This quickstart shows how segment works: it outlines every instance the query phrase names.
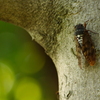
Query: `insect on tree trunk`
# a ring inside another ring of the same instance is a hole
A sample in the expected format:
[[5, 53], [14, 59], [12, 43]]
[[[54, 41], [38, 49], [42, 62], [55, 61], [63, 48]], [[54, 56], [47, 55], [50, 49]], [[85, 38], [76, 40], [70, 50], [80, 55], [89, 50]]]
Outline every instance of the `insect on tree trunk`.
[[89, 31], [93, 33], [95, 33], [91, 31], [86, 29], [86, 27], [87, 23], [85, 23], [89, 21], [86, 21], [83, 26], [83, 24], [77, 24], [75, 27], [75, 33], [76, 47], [77, 55], [76, 55], [78, 59], [78, 63], [81, 69], [82, 67], [81, 62], [83, 54], [84, 56], [84, 57], [90, 66], [94, 66], [96, 62], [96, 52], [93, 41], [92, 40], [90, 34], [89, 36]]
[[[0, 20], [12, 23], [21, 27], [28, 31], [32, 38], [33, 39], [43, 47], [48, 55], [50, 56], [54, 63], [56, 67], [58, 75], [59, 83], [59, 99], [62, 100], [100, 100], [100, 58], [99, 60], [100, 52], [100, 35], [99, 37], [100, 31], [100, 0], [0, 0]], [[99, 34], [95, 34], [90, 32], [88, 33], [90, 34], [96, 50], [96, 64], [93, 66], [87, 66], [87, 64], [81, 69], [78, 65], [78, 60], [76, 56], [74, 55], [73, 50], [76, 54], [76, 51], [74, 37], [74, 26], [80, 23], [82, 24], [89, 19], [86, 29], [97, 33]]]

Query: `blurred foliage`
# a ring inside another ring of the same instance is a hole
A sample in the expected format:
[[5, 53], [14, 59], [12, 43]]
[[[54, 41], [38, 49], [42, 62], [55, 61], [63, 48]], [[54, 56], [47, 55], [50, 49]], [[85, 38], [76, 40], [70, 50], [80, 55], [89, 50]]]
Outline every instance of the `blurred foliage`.
[[28, 33], [24, 30], [16, 26], [4, 22], [0, 22], [0, 100], [57, 100], [56, 92], [57, 90], [57, 75], [56, 70], [53, 63], [49, 57], [45, 54], [45, 52], [42, 47], [41, 47], [34, 41], [32, 41], [32, 40]]

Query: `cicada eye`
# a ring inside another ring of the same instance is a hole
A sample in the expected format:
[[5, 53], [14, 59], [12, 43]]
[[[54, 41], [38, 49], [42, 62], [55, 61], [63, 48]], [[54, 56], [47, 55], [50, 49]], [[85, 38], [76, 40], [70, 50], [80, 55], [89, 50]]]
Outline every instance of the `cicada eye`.
[[78, 25], [74, 26], [75, 29], [79, 28], [78, 27]]
[[76, 28], [76, 26], [73, 27]]

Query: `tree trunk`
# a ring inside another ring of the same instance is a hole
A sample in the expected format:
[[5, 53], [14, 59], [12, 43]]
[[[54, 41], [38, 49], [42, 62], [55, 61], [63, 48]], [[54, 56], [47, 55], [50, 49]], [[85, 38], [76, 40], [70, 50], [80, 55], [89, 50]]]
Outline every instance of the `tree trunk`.
[[[16, 25], [22, 27], [26, 30], [28, 31], [32, 38], [33, 39], [37, 42], [45, 49], [46, 53], [50, 56], [54, 63], [56, 67], [58, 75], [59, 83], [59, 94], [60, 100], [100, 100], [100, 66], [99, 62], [100, 48], [100, 40], [99, 36], [100, 30], [100, 0], [0, 0], [0, 20], [15, 24]], [[76, 52], [74, 37], [74, 26], [79, 23], [83, 23], [88, 20], [89, 20], [87, 27], [87, 29], [88, 29], [97, 33], [98, 34], [90, 33], [96, 48], [96, 57], [97, 55], [96, 61], [96, 65], [91, 67], [92, 66], [87, 66], [85, 63], [82, 69], [78, 66], [78, 60], [76, 56], [74, 55], [73, 51]]]

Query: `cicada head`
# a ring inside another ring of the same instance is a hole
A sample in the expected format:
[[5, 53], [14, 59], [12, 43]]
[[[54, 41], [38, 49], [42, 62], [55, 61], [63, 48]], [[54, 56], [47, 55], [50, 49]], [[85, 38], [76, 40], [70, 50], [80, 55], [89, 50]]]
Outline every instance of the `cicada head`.
[[81, 29], [85, 29], [83, 25], [84, 24], [78, 24], [74, 27], [75, 29], [76, 30]]
[[75, 33], [73, 34], [78, 35], [84, 34], [85, 28], [83, 25], [84, 24], [78, 24], [74, 27], [75, 29]]

